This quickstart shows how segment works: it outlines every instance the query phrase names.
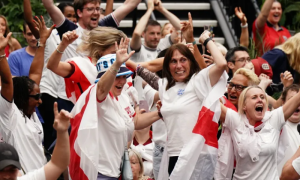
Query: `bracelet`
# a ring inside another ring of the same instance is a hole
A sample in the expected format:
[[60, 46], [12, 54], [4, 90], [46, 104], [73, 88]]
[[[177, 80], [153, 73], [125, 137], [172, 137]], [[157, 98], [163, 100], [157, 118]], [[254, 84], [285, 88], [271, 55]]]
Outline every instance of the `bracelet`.
[[136, 73], [137, 74], [138, 74], [138, 70], [139, 70], [141, 66], [142, 65], [138, 64], [135, 71]]
[[57, 47], [56, 50], [56, 51], [61, 54], [65, 53], [63, 52], [65, 51], [59, 51]]
[[109, 69], [110, 72], [114, 74], [118, 74], [118, 71], [117, 70], [112, 68], [111, 66]]
[[205, 48], [207, 44], [211, 39], [212, 41], [212, 37], [210, 37], [206, 39], [203, 44], [204, 46]]
[[6, 54], [2, 54], [4, 55], [0, 55], [0, 58], [2, 58], [6, 57]]
[[193, 45], [197, 44], [196, 40], [195, 39], [192, 43]]
[[248, 23], [247, 23], [244, 25], [243, 26], [241, 22], [241, 28], [247, 28], [248, 27]]

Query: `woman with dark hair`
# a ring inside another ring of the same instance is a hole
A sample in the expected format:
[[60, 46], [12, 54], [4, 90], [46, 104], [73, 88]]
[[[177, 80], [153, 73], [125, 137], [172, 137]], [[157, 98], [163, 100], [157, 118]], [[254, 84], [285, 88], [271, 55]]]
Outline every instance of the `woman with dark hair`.
[[64, 2], [60, 3], [57, 7], [59, 8], [66, 18], [72, 22], [77, 23], [77, 20], [74, 9], [73, 4], [69, 3], [65, 3]]
[[[173, 45], [167, 50], [163, 64], [162, 77], [164, 78], [161, 79], [143, 67], [139, 66], [137, 68], [137, 74], [143, 78], [147, 82], [155, 89], [159, 91], [159, 96], [162, 103], [162, 106], [160, 110], [167, 129], [168, 139], [165, 146], [166, 150], [165, 151], [169, 157], [168, 170], [169, 174], [171, 175], [174, 168], [181, 155], [181, 151], [185, 145], [189, 143], [193, 136], [193, 129], [197, 122], [198, 116], [204, 101], [212, 89], [219, 88], [220, 92], [214, 95], [221, 97], [225, 91], [227, 76], [225, 72], [226, 66], [226, 60], [214, 43], [211, 41], [210, 32], [204, 31], [200, 37], [200, 42], [206, 46], [215, 60], [215, 64], [201, 71], [197, 61], [191, 51], [184, 44], [177, 44]], [[183, 171], [179, 172], [181, 168], [179, 167], [176, 172], [184, 176], [185, 172]], [[204, 175], [204, 172], [200, 170], [200, 175]], [[216, 137], [217, 135], [217, 128], [216, 130]], [[208, 129], [213, 127], [207, 127]]]
[[[21, 49], [22, 48], [19, 42], [14, 38], [10, 36], [7, 44], [5, 48], [5, 53], [7, 58], [8, 57], [10, 53], [18, 49]], [[1, 15], [0, 16], [0, 34], [3, 34], [4, 37], [8, 37], [7, 36], [10, 32], [8, 24], [8, 22], [5, 16]]]
[[46, 160], [42, 143], [43, 137], [43, 129], [34, 109], [42, 103], [41, 99], [39, 86], [42, 74], [44, 62], [44, 50], [46, 41], [50, 34], [54, 26], [49, 29], [46, 28], [43, 18], [41, 22], [38, 18], [36, 24], [40, 34], [40, 40], [39, 47], [33, 60], [30, 68], [29, 77], [16, 77], [12, 78], [4, 53], [4, 49], [6, 46], [11, 33], [5, 38], [0, 34], [0, 71], [2, 86], [0, 100], [0, 131], [4, 141], [14, 146], [19, 153], [20, 161], [23, 172], [25, 173], [39, 168], [46, 164]]

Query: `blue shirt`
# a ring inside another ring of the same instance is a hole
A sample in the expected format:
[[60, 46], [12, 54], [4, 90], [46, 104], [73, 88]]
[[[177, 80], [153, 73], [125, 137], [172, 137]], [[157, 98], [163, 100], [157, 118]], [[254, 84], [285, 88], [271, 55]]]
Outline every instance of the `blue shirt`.
[[31, 64], [33, 60], [34, 56], [31, 55], [26, 52], [26, 48], [23, 48], [12, 52], [9, 57], [8, 60], [8, 62], [12, 76], [29, 76], [29, 72]]

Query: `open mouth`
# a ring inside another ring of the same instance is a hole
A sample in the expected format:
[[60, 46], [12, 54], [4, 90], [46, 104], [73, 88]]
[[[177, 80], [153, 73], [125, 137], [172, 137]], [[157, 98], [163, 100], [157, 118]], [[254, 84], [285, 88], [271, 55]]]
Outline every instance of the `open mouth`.
[[255, 111], [260, 112], [260, 114], [263, 110], [263, 105], [258, 105], [255, 107]]
[[91, 21], [93, 21], [97, 22], [98, 20], [98, 18], [93, 17], [92, 16]]
[[276, 18], [280, 16], [279, 14], [274, 14], [273, 16]]
[[300, 108], [299, 108], [293, 113], [299, 113], [300, 112]]
[[237, 96], [231, 95], [229, 95], [229, 98], [232, 100], [237, 100]]
[[118, 89], [121, 90], [122, 88], [122, 86], [114, 86]]

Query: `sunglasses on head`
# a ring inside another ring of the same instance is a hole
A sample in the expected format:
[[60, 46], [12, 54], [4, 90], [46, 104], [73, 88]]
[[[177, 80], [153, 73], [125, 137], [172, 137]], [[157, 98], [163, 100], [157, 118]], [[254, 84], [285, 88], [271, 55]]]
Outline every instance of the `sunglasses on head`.
[[39, 100], [41, 98], [42, 94], [39, 93], [34, 95], [29, 95], [29, 97], [31, 97], [35, 99], [35, 100]]

